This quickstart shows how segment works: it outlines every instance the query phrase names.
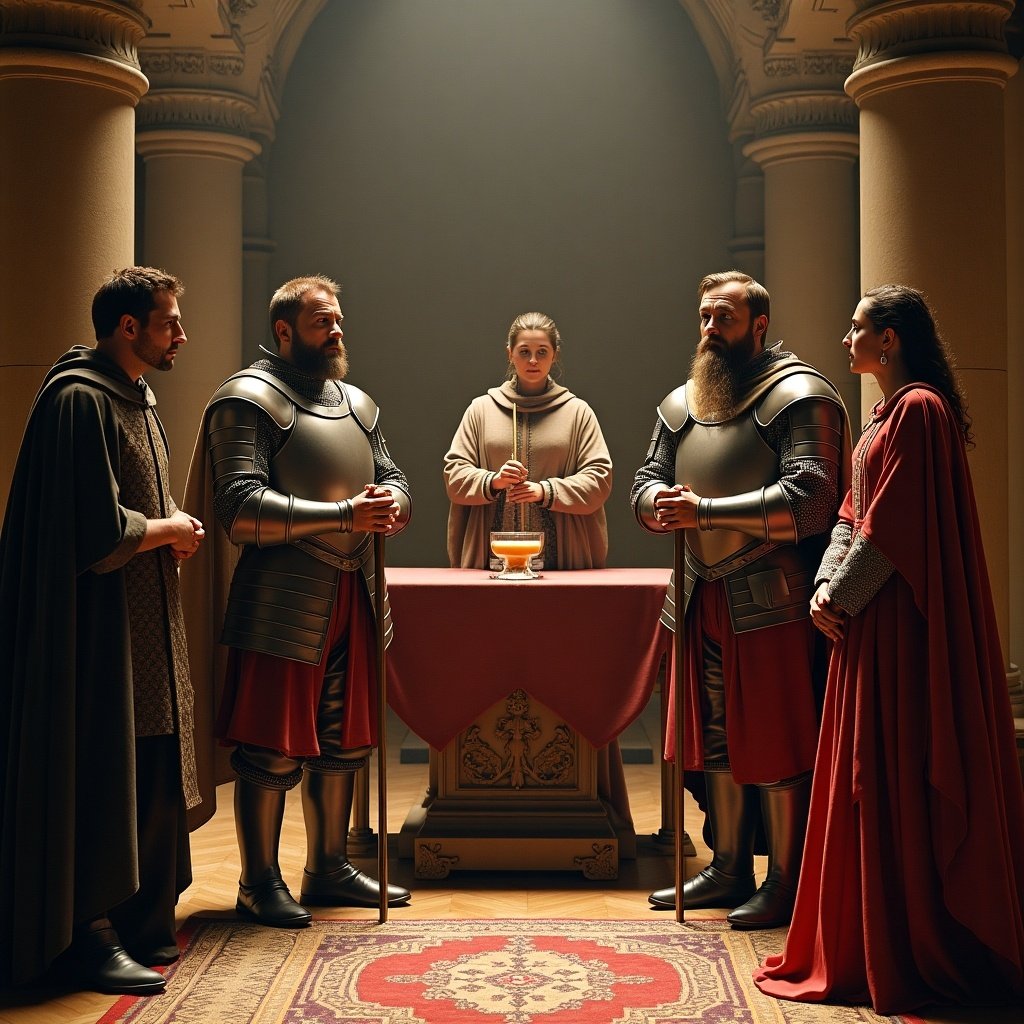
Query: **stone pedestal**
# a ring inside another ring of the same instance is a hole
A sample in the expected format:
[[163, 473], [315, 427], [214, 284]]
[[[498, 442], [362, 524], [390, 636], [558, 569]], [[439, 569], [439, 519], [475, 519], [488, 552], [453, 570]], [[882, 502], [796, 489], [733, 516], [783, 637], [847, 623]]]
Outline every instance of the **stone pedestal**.
[[616, 822], [612, 810], [599, 798], [597, 788], [597, 750], [543, 705], [519, 689], [487, 711], [439, 752], [431, 751], [431, 785], [423, 804], [412, 809], [399, 836], [399, 856], [413, 858], [416, 878], [439, 879], [461, 870], [520, 870], [575, 871], [596, 880], [617, 878], [619, 857], [636, 857], [635, 832]]

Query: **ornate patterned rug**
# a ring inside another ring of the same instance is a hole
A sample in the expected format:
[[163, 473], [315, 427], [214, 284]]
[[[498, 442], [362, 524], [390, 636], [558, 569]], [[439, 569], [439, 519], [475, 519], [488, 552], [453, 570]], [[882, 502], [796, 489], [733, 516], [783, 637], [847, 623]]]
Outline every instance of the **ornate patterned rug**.
[[881, 1018], [868, 1009], [789, 1003], [765, 997], [751, 984], [751, 971], [764, 956], [780, 949], [785, 932], [736, 932], [722, 920], [676, 921], [430, 920], [386, 923], [316, 920], [310, 928], [295, 932], [262, 927], [228, 918], [193, 917], [185, 924], [182, 959], [167, 970], [168, 989], [160, 998], [119, 1000], [98, 1024], [328, 1024], [694, 1024], [701, 1021], [716, 1024], [889, 1024], [916, 1022], [916, 1018]]

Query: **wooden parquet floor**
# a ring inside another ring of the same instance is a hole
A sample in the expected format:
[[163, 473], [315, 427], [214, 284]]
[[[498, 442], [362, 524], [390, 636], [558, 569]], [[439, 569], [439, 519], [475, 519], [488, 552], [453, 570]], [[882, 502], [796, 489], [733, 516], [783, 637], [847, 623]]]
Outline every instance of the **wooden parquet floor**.
[[[589, 882], [580, 875], [561, 872], [456, 873], [441, 882], [414, 881], [411, 862], [392, 857], [389, 868], [391, 881], [414, 889], [412, 906], [390, 910], [390, 919], [433, 918], [541, 918], [644, 919], [657, 912], [650, 910], [646, 896], [653, 890], [672, 883], [672, 859], [645, 839], [660, 828], [660, 765], [626, 765], [626, 776], [636, 831], [641, 839], [638, 859], [620, 862], [620, 878], [613, 882]], [[239, 864], [232, 812], [232, 784], [226, 784], [218, 790], [218, 809], [212, 820], [191, 836], [194, 884], [184, 893], [178, 907], [179, 924], [194, 912], [232, 910], [236, 898]], [[35, 990], [0, 994], [0, 1024], [94, 1024], [115, 1001], [113, 997], [88, 992], [65, 994]], [[421, 800], [427, 784], [427, 765], [399, 765], [397, 749], [389, 757], [388, 798], [390, 834], [398, 834], [409, 808]], [[280, 856], [283, 873], [294, 893], [298, 891], [305, 854], [305, 837], [298, 790], [289, 795]], [[1010, 1013], [968, 1011], [926, 1018], [935, 1024], [1009, 1024], [1018, 1018]], [[688, 859], [688, 875], [707, 863], [710, 855], [700, 840], [700, 816], [695, 806], [686, 807], [686, 827], [697, 849], [697, 857]], [[317, 908], [317, 916], [376, 919], [376, 910]], [[375, 796], [371, 795], [370, 821], [375, 827], [377, 819]], [[764, 858], [759, 858], [758, 867], [764, 872]]]

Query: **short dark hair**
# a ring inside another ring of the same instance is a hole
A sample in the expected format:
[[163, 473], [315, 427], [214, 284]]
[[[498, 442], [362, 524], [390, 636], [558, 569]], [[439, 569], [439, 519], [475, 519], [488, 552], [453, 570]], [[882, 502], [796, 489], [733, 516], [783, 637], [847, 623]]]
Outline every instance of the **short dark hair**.
[[281, 285], [272, 296], [269, 308], [271, 333], [276, 346], [280, 344], [274, 327], [278, 320], [284, 320], [295, 330], [298, 315], [305, 303], [305, 297], [312, 291], [326, 291], [337, 297], [341, 287], [333, 280], [323, 275], [312, 275], [292, 279]]
[[737, 270], [731, 270], [707, 275], [703, 278], [698, 288], [698, 300], [702, 300], [706, 292], [710, 289], [727, 283], [736, 282], [745, 285], [745, 295], [752, 321], [763, 314], [770, 321], [770, 296], [766, 288], [749, 275]]
[[154, 292], [165, 291], [176, 297], [184, 293], [184, 285], [177, 277], [161, 269], [143, 266], [134, 266], [114, 271], [111, 277], [103, 283], [94, 296], [92, 304], [92, 319], [96, 340], [110, 338], [117, 328], [122, 316], [128, 314], [139, 320], [144, 326], [148, 324], [149, 313], [156, 307]]

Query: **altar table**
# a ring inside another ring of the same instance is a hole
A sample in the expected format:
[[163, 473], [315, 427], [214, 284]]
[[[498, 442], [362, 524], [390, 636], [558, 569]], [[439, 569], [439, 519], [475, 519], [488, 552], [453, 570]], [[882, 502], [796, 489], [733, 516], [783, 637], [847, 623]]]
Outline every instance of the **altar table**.
[[616, 878], [622, 823], [596, 789], [600, 752], [640, 714], [651, 695], [670, 635], [658, 624], [669, 576], [668, 569], [545, 570], [537, 581], [499, 581], [486, 569], [388, 568], [386, 574], [395, 632], [388, 653], [389, 704], [411, 729], [430, 744], [430, 787], [424, 802], [412, 809], [400, 836], [399, 854], [414, 857], [417, 877], [446, 877], [450, 869], [576, 869], [593, 878]]

